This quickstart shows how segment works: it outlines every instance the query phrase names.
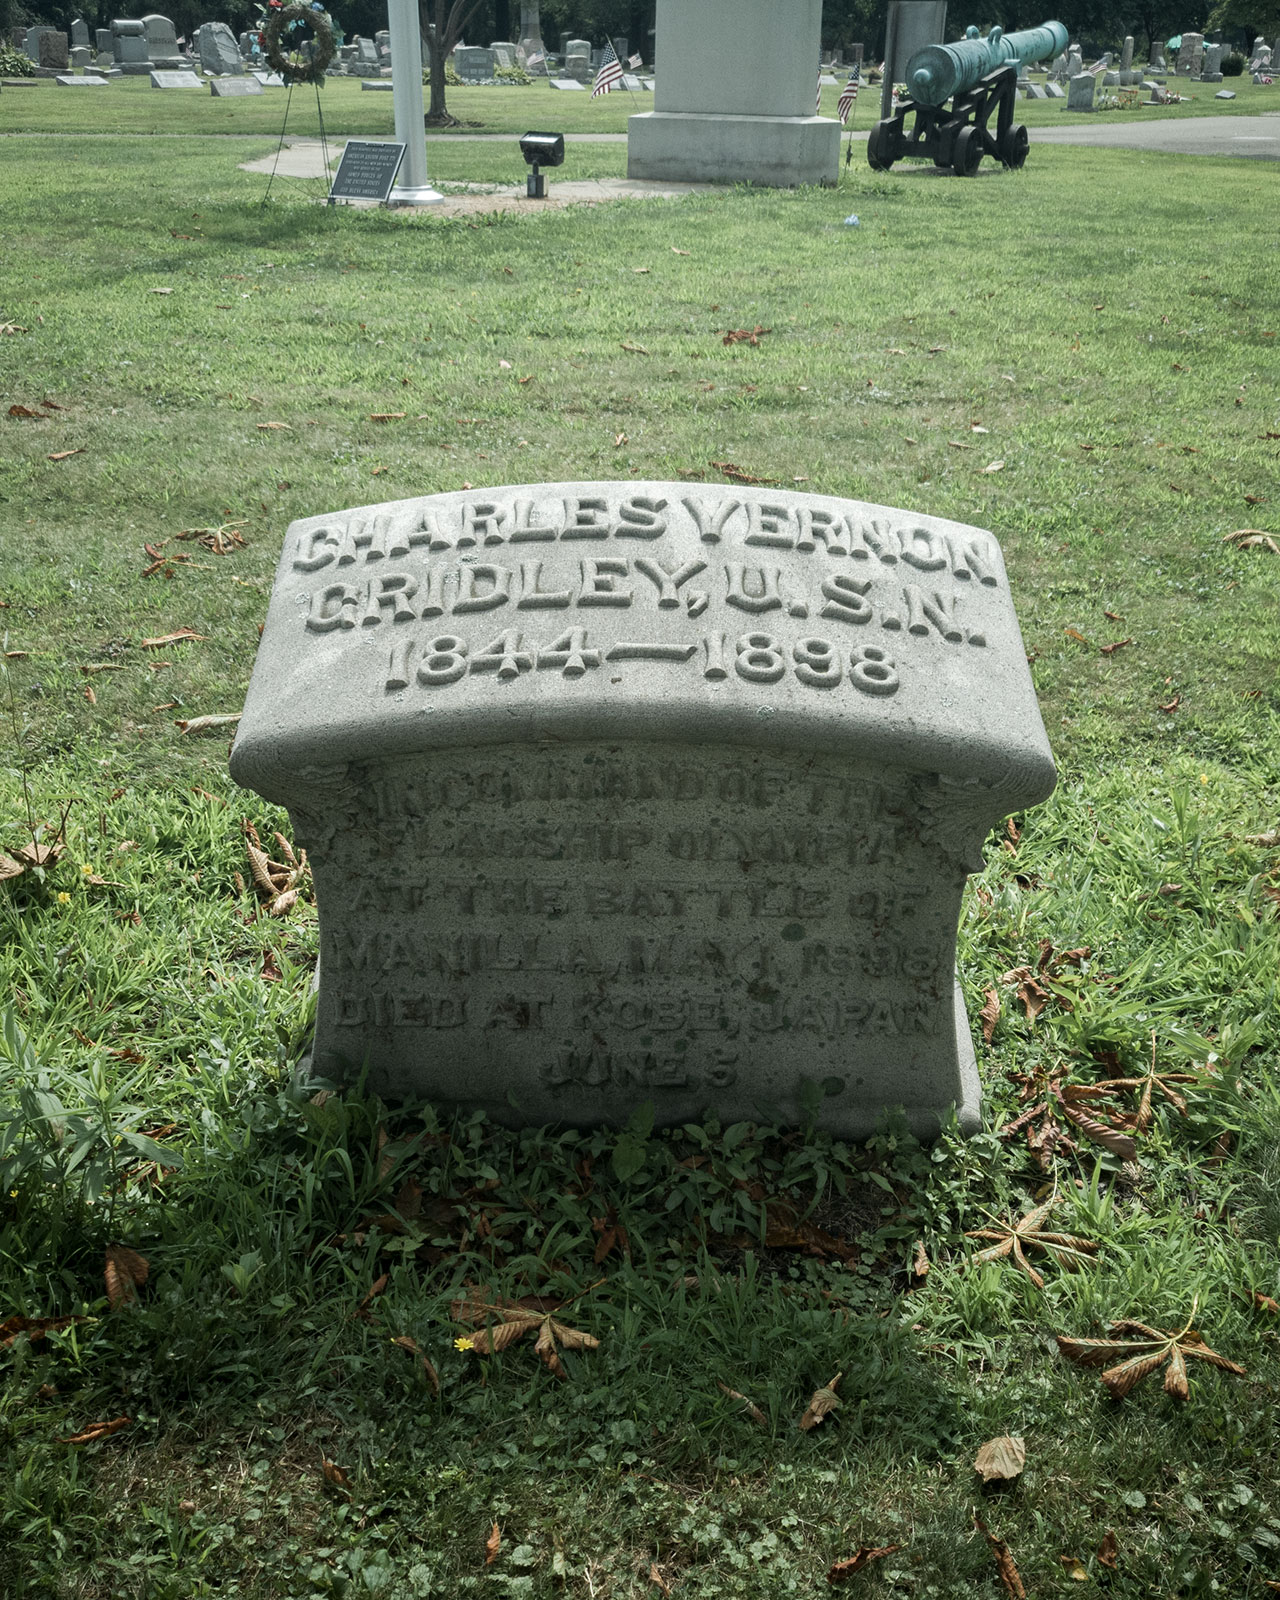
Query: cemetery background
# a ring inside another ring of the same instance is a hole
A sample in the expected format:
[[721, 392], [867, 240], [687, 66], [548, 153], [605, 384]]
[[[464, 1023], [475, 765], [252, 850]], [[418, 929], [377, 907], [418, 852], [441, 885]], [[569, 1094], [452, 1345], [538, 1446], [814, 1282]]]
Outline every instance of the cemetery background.
[[[165, 137], [4, 141], [0, 393], [0, 599], [14, 735], [0, 774], [8, 852], [22, 846], [27, 805], [54, 824], [71, 796], [63, 857], [0, 888], [0, 1102], [7, 1106], [0, 1211], [2, 1317], [86, 1316], [36, 1339], [5, 1322], [0, 1591], [18, 1594], [331, 1594], [812, 1595], [858, 1546], [904, 1545], [856, 1579], [869, 1594], [981, 1592], [994, 1578], [972, 1507], [1009, 1542], [1033, 1593], [1078, 1592], [1066, 1555], [1100, 1578], [1103, 1535], [1117, 1533], [1113, 1595], [1252, 1593], [1280, 1573], [1275, 1491], [1280, 1108], [1271, 1025], [1277, 938], [1275, 561], [1277, 502], [1273, 226], [1258, 224], [1256, 171], [1230, 162], [1040, 148], [1024, 174], [960, 187], [852, 167], [837, 192], [736, 193], [503, 220], [329, 214], [297, 190], [259, 212], [263, 183], [235, 162], [271, 149], [262, 134], [218, 145]], [[288, 1067], [306, 1026], [316, 926], [306, 890], [285, 917], [267, 917], [251, 885], [241, 818], [269, 837], [283, 817], [228, 784], [225, 729], [195, 720], [239, 710], [283, 528], [294, 515], [436, 490], [567, 477], [722, 479], [736, 475], [920, 509], [991, 527], [1001, 539], [1062, 784], [1047, 806], [1015, 820], [967, 896], [960, 962], [988, 1094], [989, 1133], [922, 1151], [892, 1125], [865, 1150], [747, 1128], [527, 1136], [389, 1115], [359, 1096], [294, 1087]], [[1005, 1074], [1141, 1072], [1153, 1034], [1165, 1069], [1220, 1068], [1158, 1106], [1133, 1159], [1088, 1141], [1052, 1158], [1062, 1229], [1099, 1243], [1097, 1264], [1074, 1275], [1043, 1261], [1044, 1290], [963, 1238], [1053, 1192], [1012, 1121], [1033, 1104]], [[1182, 1409], [1146, 1383], [1119, 1406], [1051, 1350], [1052, 1333], [1093, 1334], [1118, 1315], [1178, 1329], [1193, 1312], [1210, 1346], [1249, 1369], [1245, 1380], [1198, 1367]], [[568, 1301], [562, 1319], [601, 1338], [557, 1383], [523, 1341], [495, 1358], [455, 1347], [479, 1331], [450, 1314], [465, 1281]], [[1029, 1465], [1018, 1490], [982, 1505], [968, 1463], [984, 1438], [1025, 1434]], [[509, 149], [432, 141], [432, 178], [507, 175]], [[139, 1251], [149, 1279], [112, 1310], [101, 1276], [109, 1244]], [[810, 1433], [795, 1426], [811, 1393], [840, 1371], [843, 1408]], [[68, 1182], [40, 1072], [85, 1146]], [[573, 147], [570, 160], [620, 173], [622, 147]], [[97, 1443], [65, 1443], [122, 1415], [130, 1422]]]

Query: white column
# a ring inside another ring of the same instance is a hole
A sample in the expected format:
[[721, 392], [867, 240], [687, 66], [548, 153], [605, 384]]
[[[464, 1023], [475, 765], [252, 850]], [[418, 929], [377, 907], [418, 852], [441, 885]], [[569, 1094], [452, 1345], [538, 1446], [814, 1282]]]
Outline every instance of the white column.
[[395, 139], [407, 147], [397, 181], [389, 196], [387, 204], [395, 206], [417, 206], [443, 202], [444, 197], [428, 184], [426, 160], [420, 22], [417, 0], [388, 0], [388, 10], [393, 86]]

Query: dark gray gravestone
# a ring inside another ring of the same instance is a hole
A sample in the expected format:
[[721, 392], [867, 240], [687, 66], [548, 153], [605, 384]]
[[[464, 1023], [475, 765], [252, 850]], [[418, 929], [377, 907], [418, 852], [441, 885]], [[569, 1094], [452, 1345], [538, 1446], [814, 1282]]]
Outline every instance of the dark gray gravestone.
[[209, 85], [212, 96], [220, 98], [257, 96], [264, 93], [264, 86], [252, 77], [242, 77], [211, 80]]
[[989, 532], [927, 515], [798, 492], [657, 482], [536, 484], [443, 494], [304, 519], [289, 527], [231, 766], [237, 781], [286, 806], [314, 868], [322, 947], [314, 1064], [323, 1075], [355, 1076], [366, 1062], [376, 1092], [481, 1107], [509, 1122], [618, 1123], [649, 1099], [661, 1125], [701, 1114], [800, 1122], [817, 1095], [821, 1124], [847, 1138], [869, 1134], [887, 1106], [902, 1105], [918, 1134], [934, 1132], [952, 1104], [966, 1129], [978, 1125], [979, 1090], [970, 1032], [954, 979], [956, 932], [966, 874], [981, 869], [987, 832], [1009, 813], [1047, 797], [1055, 777], [998, 544]]
[[386, 202], [406, 148], [402, 143], [351, 140], [346, 146], [329, 193], [330, 202], [339, 199], [372, 199]]

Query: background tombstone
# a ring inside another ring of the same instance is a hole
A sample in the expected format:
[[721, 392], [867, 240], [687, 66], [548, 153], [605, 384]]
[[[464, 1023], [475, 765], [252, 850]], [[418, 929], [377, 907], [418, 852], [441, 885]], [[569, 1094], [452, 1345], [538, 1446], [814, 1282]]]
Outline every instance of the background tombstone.
[[1094, 107], [1094, 97], [1097, 80], [1093, 73], [1080, 73], [1070, 79], [1068, 87], [1068, 96], [1066, 110], [1070, 112], [1091, 112]]
[[82, 18], [77, 17], [71, 24], [70, 31], [70, 48], [75, 49], [88, 49], [91, 45], [90, 33], [87, 25]]
[[92, 50], [86, 46], [78, 47], [73, 45], [69, 51], [69, 64], [73, 70], [82, 70], [91, 66], [93, 54]]
[[494, 53], [496, 66], [506, 69], [514, 68], [517, 64], [517, 47], [513, 41], [496, 41], [491, 43], [489, 47]]
[[1221, 70], [1221, 59], [1225, 51], [1225, 46], [1220, 43], [1212, 43], [1205, 47], [1200, 74], [1200, 82], [1221, 82], [1223, 78]]
[[70, 63], [68, 35], [57, 30], [47, 28], [40, 31], [38, 39], [38, 66], [47, 73], [66, 73]]
[[1179, 76], [1198, 76], [1203, 46], [1203, 34], [1185, 31], [1181, 36], [1182, 40], [1178, 53], [1177, 72]]
[[1164, 56], [1164, 44], [1158, 40], [1152, 43], [1149, 55], [1148, 70], [1152, 74], [1168, 72]]
[[200, 67], [207, 73], [223, 76], [238, 76], [244, 72], [243, 59], [234, 34], [230, 26], [222, 22], [205, 23], [198, 31], [197, 37]]
[[458, 45], [453, 52], [453, 60], [455, 71], [464, 82], [483, 83], [493, 81], [496, 64], [495, 51], [483, 47]]
[[1119, 70], [1124, 71], [1130, 70], [1132, 66], [1134, 47], [1134, 40], [1132, 35], [1126, 35], [1123, 42], [1119, 66]]
[[943, 43], [945, 33], [947, 6], [945, 0], [890, 0], [886, 33], [886, 49], [883, 79], [881, 89], [881, 120], [892, 115], [892, 92], [894, 84], [905, 82], [907, 60], [919, 50], [928, 45]]
[[160, 14], [149, 14], [141, 19], [145, 30], [149, 56], [152, 66], [165, 70], [179, 70], [186, 66], [178, 47], [174, 25], [170, 19]]
[[113, 55], [116, 65], [124, 75], [146, 75], [150, 73], [151, 67], [145, 27], [140, 20], [126, 19], [114, 19], [111, 24], [113, 39]]
[[564, 64], [564, 75], [584, 83], [591, 80], [591, 48], [589, 40], [571, 39], [567, 43]]
[[1081, 46], [1077, 43], [1069, 45], [1067, 55], [1067, 81], [1083, 72], [1083, 59]]
[[260, 95], [264, 93], [264, 87], [255, 77], [242, 75], [237, 77], [226, 77], [210, 79], [209, 86], [212, 96], [220, 98], [243, 97]]
[[538, 0], [522, 0], [518, 44], [518, 62], [534, 75], [547, 76], [545, 59], [546, 47], [541, 36], [539, 5]]
[[666, 181], [744, 182], [783, 187], [805, 183], [836, 183], [840, 136], [839, 123], [813, 115], [822, 0], [791, 0], [783, 7], [770, 0], [658, 0], [655, 45], [655, 110], [631, 116], [628, 123], [628, 177]]
[[823, 1084], [821, 1124], [847, 1138], [870, 1134], [886, 1107], [902, 1104], [916, 1133], [933, 1134], [953, 1103], [965, 1129], [977, 1126], [979, 1087], [953, 967], [962, 890], [993, 824], [1050, 793], [1055, 779], [997, 542], [986, 531], [895, 509], [783, 491], [661, 483], [562, 483], [439, 495], [294, 522], [288, 532], [231, 765], [236, 780], [287, 806], [313, 869], [320, 912], [321, 964], [313, 1068], [325, 1076], [352, 1076], [367, 1060], [372, 1091], [482, 1107], [501, 1121], [619, 1123], [648, 1099], [661, 1126], [702, 1115], [801, 1123], [807, 1094]]

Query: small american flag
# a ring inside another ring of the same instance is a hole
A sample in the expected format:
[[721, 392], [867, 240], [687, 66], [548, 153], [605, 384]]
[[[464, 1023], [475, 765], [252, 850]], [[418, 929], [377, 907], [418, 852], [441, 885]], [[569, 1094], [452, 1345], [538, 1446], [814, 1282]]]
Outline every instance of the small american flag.
[[843, 125], [847, 120], [857, 98], [859, 86], [859, 68], [856, 64], [840, 95], [837, 109], [839, 122]]
[[606, 94], [614, 87], [622, 82], [623, 69], [611, 43], [605, 46], [592, 91], [592, 97]]
[[634, 70], [638, 70], [642, 65], [642, 56], [638, 53], [630, 55], [628, 65]]

